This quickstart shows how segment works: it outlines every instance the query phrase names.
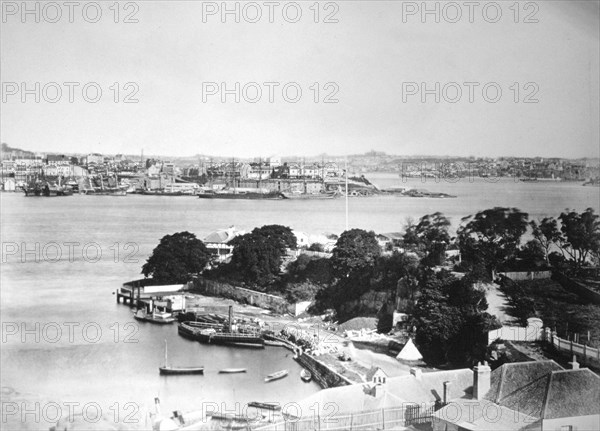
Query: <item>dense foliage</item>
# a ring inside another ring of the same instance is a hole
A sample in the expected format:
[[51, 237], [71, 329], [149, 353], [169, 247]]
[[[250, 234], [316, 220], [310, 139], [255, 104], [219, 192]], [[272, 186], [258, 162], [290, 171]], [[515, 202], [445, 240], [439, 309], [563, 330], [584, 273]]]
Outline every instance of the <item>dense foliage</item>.
[[145, 277], [152, 277], [153, 279], [162, 283], [184, 283], [190, 280], [193, 276], [202, 272], [205, 268], [210, 259], [210, 255], [203, 242], [190, 232], [185, 231], [165, 236], [161, 239], [159, 245], [153, 250], [152, 254], [142, 268], [142, 272]]
[[502, 263], [515, 258], [519, 248], [522, 235], [526, 232], [528, 225], [528, 214], [514, 208], [495, 207], [478, 213], [474, 216], [469, 216], [462, 219], [463, 223], [458, 231], [458, 243], [463, 259], [474, 264], [483, 264], [490, 273], [494, 273]]
[[334, 272], [339, 279], [350, 278], [370, 269], [374, 264], [376, 259], [381, 253], [381, 249], [378, 243], [374, 232], [360, 229], [352, 229], [342, 233], [338, 239], [332, 253], [331, 261]]
[[256, 228], [250, 233], [235, 238], [231, 243], [234, 247], [231, 265], [233, 270], [244, 280], [264, 290], [275, 281], [280, 273], [286, 249], [295, 249], [297, 245], [295, 236], [289, 227], [277, 225], [268, 225], [260, 228]]
[[445, 252], [451, 240], [449, 232], [450, 220], [439, 211], [430, 215], [426, 215], [421, 218], [417, 224], [408, 223], [403, 239], [404, 245], [411, 250], [424, 254], [423, 264], [427, 266], [433, 266], [442, 264], [445, 259]]
[[[520, 323], [525, 324], [528, 317], [538, 317], [543, 320], [545, 325], [557, 331], [559, 336], [565, 338], [570, 338], [573, 333], [579, 333], [591, 345], [596, 347], [600, 346], [600, 307], [587, 302], [574, 293], [567, 291], [557, 282], [553, 280], [540, 280], [514, 281], [502, 276], [500, 283], [501, 289], [508, 299], [510, 308], [508, 312], [513, 316], [519, 319]], [[588, 330], [591, 338], [587, 340]]]
[[432, 364], [442, 364], [447, 363], [460, 364], [471, 363], [483, 359], [487, 346], [487, 331], [499, 327], [497, 320], [486, 312], [488, 305], [483, 291], [476, 288], [471, 277], [465, 277], [459, 280], [445, 271], [435, 273], [427, 272], [420, 282], [420, 296], [412, 315], [412, 323], [416, 328], [416, 336], [415, 340], [426, 361]]
[[[596, 265], [600, 265], [600, 218], [591, 207], [580, 213], [568, 210], [561, 213], [558, 219], [547, 217], [538, 222], [534, 221], [530, 223], [533, 235], [543, 253], [547, 264], [560, 267], [571, 265], [577, 269], [591, 262]], [[549, 250], [554, 247], [562, 252], [562, 258]]]

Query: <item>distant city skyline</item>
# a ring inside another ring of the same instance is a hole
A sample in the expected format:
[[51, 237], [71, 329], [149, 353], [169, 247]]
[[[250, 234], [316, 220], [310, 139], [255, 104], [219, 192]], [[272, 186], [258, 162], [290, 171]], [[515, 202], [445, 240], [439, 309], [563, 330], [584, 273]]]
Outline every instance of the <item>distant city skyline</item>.
[[[254, 155], [243, 157], [234, 155], [226, 156], [222, 156], [210, 154], [196, 154], [177, 156], [166, 154], [162, 154], [108, 153], [102, 153], [97, 151], [81, 152], [41, 151], [34, 151], [23, 148], [17, 148], [9, 146], [12, 151], [20, 151], [28, 153], [51, 155], [55, 155], [64, 154], [65, 156], [82, 157], [91, 154], [100, 154], [104, 156], [113, 156], [120, 155], [135, 160], [139, 160], [142, 156], [145, 160], [155, 158], [163, 161], [183, 159], [188, 160], [201, 158], [205, 161], [212, 158], [225, 161], [229, 161], [234, 160], [239, 161], [256, 160], [260, 159], [267, 160], [274, 157], [278, 157], [285, 161], [288, 160], [299, 160], [306, 159], [312, 161], [322, 159], [325, 161], [342, 159], [346, 157], [393, 157], [411, 159], [427, 158], [432, 159], [467, 159], [471, 158], [484, 159], [508, 159], [512, 158], [521, 159], [552, 159], [575, 160], [585, 159], [600, 162], [600, 158], [598, 155], [589, 157], [531, 156], [514, 156], [510, 155], [496, 156], [463, 156], [444, 154], [416, 154], [412, 155], [404, 154], [395, 154], [372, 149], [362, 153], [344, 154], [329, 154], [325, 153], [310, 155], [281, 154], [259, 155]], [[2, 145], [9, 145], [3, 142]]]
[[[518, 2], [501, 2], [499, 22], [477, 10], [470, 24], [466, 8], [460, 21], [452, 24], [452, 12], [436, 1], [439, 21], [409, 7], [420, 7], [421, 2], [321, 2], [318, 17], [308, 3], [301, 3], [302, 20], [291, 24], [277, 10], [272, 24], [265, 18], [253, 24], [251, 12], [233, 1], [226, 4], [241, 8], [240, 23], [205, 6], [220, 8], [221, 2], [177, 2], [158, 2], [121, 3], [119, 16], [104, 3], [101, 18], [94, 24], [78, 10], [69, 24], [67, 9], [58, 23], [51, 23], [55, 11], [41, 9], [38, 24], [34, 15], [4, 8], [1, 30], [2, 111], [0, 117], [0, 139], [13, 147], [42, 152], [128, 154], [140, 152], [181, 158], [206, 153], [218, 157], [250, 157], [275, 154], [314, 157], [324, 152], [337, 155], [364, 153], [373, 149], [391, 154], [463, 157], [599, 157], [600, 147], [600, 77], [599, 1]], [[88, 84], [88, 100], [98, 88], [103, 93], [98, 103], [87, 102], [80, 91]], [[289, 101], [298, 87], [303, 94], [295, 104]], [[269, 104], [267, 93], [273, 88], [274, 102]], [[287, 82], [291, 89], [286, 96], [281, 93]], [[256, 103], [251, 103], [259, 90], [263, 93]], [[122, 22], [132, 15], [137, 23]], [[124, 103], [126, 99], [137, 99], [139, 103]], [[338, 23], [324, 23], [328, 16]], [[137, 10], [124, 8], [135, 3]], [[68, 100], [73, 89], [73, 104]]]

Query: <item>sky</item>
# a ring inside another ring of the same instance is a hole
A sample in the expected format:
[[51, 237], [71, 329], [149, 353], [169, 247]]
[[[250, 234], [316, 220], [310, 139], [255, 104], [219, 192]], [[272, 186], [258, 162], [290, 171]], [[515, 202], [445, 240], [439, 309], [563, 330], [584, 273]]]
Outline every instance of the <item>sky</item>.
[[234, 13], [223, 15], [223, 2], [167, 1], [99, 2], [100, 16], [92, 2], [79, 2], [72, 12], [62, 3], [26, 2], [27, 9], [40, 12], [22, 15], [22, 2], [2, 2], [0, 69], [2, 88], [0, 139], [12, 147], [44, 152], [127, 154], [159, 154], [182, 156], [201, 154], [230, 157], [282, 155], [353, 154], [374, 150], [401, 155], [599, 157], [599, 132], [600, 22], [598, 1], [481, 2], [472, 10], [463, 2], [426, 2], [432, 13], [423, 15], [423, 3], [396, 1], [276, 2], [271, 13], [268, 2], [226, 2], [228, 10], [239, 10], [238, 22]]

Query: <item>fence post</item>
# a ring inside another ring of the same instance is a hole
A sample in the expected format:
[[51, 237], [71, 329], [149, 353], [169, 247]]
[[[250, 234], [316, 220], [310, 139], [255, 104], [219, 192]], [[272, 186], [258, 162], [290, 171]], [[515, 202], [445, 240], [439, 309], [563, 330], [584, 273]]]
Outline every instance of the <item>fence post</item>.
[[385, 429], [385, 410], [386, 409], [382, 408], [382, 429], [386, 430]]
[[570, 343], [570, 352], [572, 356], [573, 353], [573, 341], [571, 338]]
[[586, 348], [586, 344], [583, 344], [583, 359], [584, 357], [583, 362], [586, 363], [587, 361], [587, 355]]

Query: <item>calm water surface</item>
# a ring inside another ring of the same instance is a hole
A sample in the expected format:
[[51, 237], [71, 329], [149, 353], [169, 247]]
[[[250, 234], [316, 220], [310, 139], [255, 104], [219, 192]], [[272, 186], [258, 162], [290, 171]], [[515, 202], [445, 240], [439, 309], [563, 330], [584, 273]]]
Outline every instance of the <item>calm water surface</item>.
[[[341, 233], [345, 225], [344, 199], [307, 202], [281, 201], [202, 200], [186, 197], [162, 197], [133, 195], [125, 197], [95, 196], [75, 196], [64, 198], [24, 198], [21, 194], [3, 193], [1, 199], [3, 258], [1, 276], [1, 318], [4, 325], [1, 358], [3, 395], [11, 393], [27, 399], [42, 399], [69, 402], [93, 400], [104, 405], [132, 401], [148, 407], [158, 395], [167, 409], [191, 410], [203, 402], [244, 403], [253, 400], [286, 402], [304, 398], [319, 389], [315, 384], [304, 384], [297, 377], [300, 369], [287, 350], [271, 347], [260, 351], [201, 345], [178, 337], [175, 325], [162, 327], [145, 324], [132, 324], [130, 308], [117, 304], [112, 293], [124, 281], [139, 277], [142, 264], [163, 235], [187, 229], [202, 238], [212, 231], [232, 225], [248, 230], [261, 225], [275, 223], [312, 233]], [[409, 186], [458, 195], [456, 199], [403, 198], [389, 196], [349, 199], [349, 225], [379, 232], [400, 231], [407, 217], [416, 218], [439, 210], [449, 216], [456, 228], [462, 217], [493, 206], [514, 206], [529, 213], [531, 218], [558, 215], [565, 207], [580, 210], [590, 207], [599, 210], [599, 189], [574, 183], [517, 183], [506, 179], [493, 184], [480, 180], [451, 183], [411, 179], [403, 184], [396, 175], [372, 174], [366, 177], [379, 186]], [[205, 376], [160, 377], [157, 368], [162, 363], [164, 338], [169, 340], [170, 359], [177, 364], [205, 364]], [[21, 339], [22, 332], [11, 336], [6, 330], [13, 321], [34, 330], [37, 321], [41, 329]], [[290, 369], [290, 377], [265, 385], [262, 380], [265, 375], [283, 368]], [[218, 375], [217, 370], [225, 367], [246, 367], [249, 373], [236, 375]], [[94, 264], [97, 248], [89, 248], [85, 260], [81, 248], [87, 243], [97, 243], [102, 253]], [[50, 243], [60, 244], [62, 256], [58, 262], [49, 262], [57, 255]], [[70, 341], [67, 325], [79, 321]], [[19, 247], [17, 254], [7, 254], [10, 249], [12, 242]], [[73, 243], [73, 259], [69, 258], [68, 242]], [[135, 248], [125, 249], [125, 243], [135, 243]], [[63, 329], [58, 336], [53, 322]], [[24, 247], [33, 252], [24, 256]], [[83, 326], [90, 322], [84, 335]]]

